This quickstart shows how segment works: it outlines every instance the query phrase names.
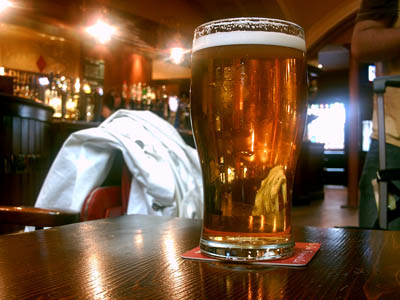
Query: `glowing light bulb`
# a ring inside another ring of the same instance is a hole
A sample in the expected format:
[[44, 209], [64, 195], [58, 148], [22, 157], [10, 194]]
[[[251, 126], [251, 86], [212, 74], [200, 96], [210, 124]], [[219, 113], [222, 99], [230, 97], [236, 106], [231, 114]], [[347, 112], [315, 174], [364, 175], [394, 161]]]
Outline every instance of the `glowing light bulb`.
[[7, 8], [12, 6], [11, 2], [7, 0], [0, 0], [0, 13], [1, 13], [7, 9]]
[[39, 79], [39, 83], [41, 86], [45, 86], [50, 84], [49, 79], [46, 77], [40, 77]]
[[169, 107], [172, 112], [177, 112], [179, 104], [179, 101], [177, 97], [175, 96], [170, 96], [168, 102]]
[[170, 49], [170, 59], [176, 64], [182, 63], [185, 52], [186, 51], [182, 48], [178, 47], [175, 47]]
[[112, 36], [115, 32], [116, 28], [99, 19], [95, 24], [86, 28], [86, 32], [87, 32], [96, 39], [99, 43], [104, 44], [110, 41]]
[[77, 78], [74, 85], [75, 91], [75, 93], [79, 93], [80, 91], [81, 83], [80, 85], [80, 80], [81, 79]]
[[84, 82], [83, 89], [84, 93], [86, 94], [90, 94], [91, 92], [91, 88], [89, 84], [85, 83]]

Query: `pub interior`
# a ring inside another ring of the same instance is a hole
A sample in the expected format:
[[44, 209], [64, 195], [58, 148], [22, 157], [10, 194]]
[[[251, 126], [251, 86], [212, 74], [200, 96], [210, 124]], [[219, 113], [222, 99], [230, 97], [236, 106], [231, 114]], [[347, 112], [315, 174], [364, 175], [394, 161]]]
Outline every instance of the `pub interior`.
[[[29, 100], [26, 105], [36, 104], [53, 108], [55, 113], [47, 112], [47, 118], [35, 122], [27, 117], [13, 120], [3, 115], [2, 140], [3, 167], [1, 185], [2, 205], [34, 205], [41, 186], [51, 164], [65, 140], [72, 132], [97, 126], [112, 112], [120, 108], [153, 111], [174, 125], [190, 145], [194, 146], [188, 109], [190, 82], [190, 51], [194, 28], [207, 21], [238, 16], [263, 16], [293, 21], [305, 29], [309, 83], [308, 125], [300, 161], [294, 188], [294, 205], [309, 205], [312, 199], [324, 199], [324, 185], [329, 195], [336, 191], [340, 199], [335, 215], [350, 215], [345, 222], [320, 226], [357, 225], [358, 181], [367, 149], [372, 110], [370, 101], [357, 99], [372, 99], [372, 84], [368, 78], [370, 64], [354, 63], [349, 52], [354, 21], [360, 1], [329, 1], [322, 5], [313, 0], [301, 5], [292, 1], [246, 1], [245, 5], [237, 1], [228, 5], [224, 2], [174, 1], [167, 5], [160, 1], [150, 1], [132, 6], [125, 1], [2, 1], [10, 5], [1, 13], [1, 62], [3, 92], [9, 81], [8, 93]], [[171, 56], [172, 48], [181, 49], [181, 56]], [[178, 100], [180, 109], [178, 115], [175, 107]], [[316, 8], [317, 14], [309, 13]]]
[[[292, 212], [292, 226], [313, 226], [324, 228], [358, 227], [359, 181], [372, 133], [372, 106], [375, 65], [359, 61], [350, 54], [351, 42], [360, 0], [297, 1], [293, 0], [149, 0], [145, 1], [101, 0], [0, 0], [0, 138], [1, 142], [0, 199], [1, 212], [0, 234], [14, 236], [34, 235], [24, 232], [24, 226], [15, 224], [12, 218], [20, 218], [21, 210], [29, 214], [21, 217], [30, 220], [29, 208], [34, 206], [44, 181], [61, 148], [72, 133], [96, 128], [118, 110], [150, 111], [173, 126], [187, 144], [195, 148], [190, 117], [191, 50], [194, 29], [199, 25], [214, 20], [237, 17], [262, 17], [286, 20], [298, 24], [304, 29], [307, 54], [308, 88], [307, 122], [293, 187]], [[20, 288], [0, 282], [0, 299], [87, 299], [213, 299], [213, 290], [222, 299], [274, 299], [279, 296], [271, 290], [281, 291], [281, 299], [294, 299], [302, 293], [294, 290], [285, 295], [280, 281], [287, 282], [293, 275], [285, 270], [270, 272], [206, 265], [183, 275], [191, 277], [199, 272], [201, 279], [194, 290], [187, 288], [195, 279], [180, 280], [182, 263], [175, 266], [176, 250], [188, 250], [192, 246], [176, 247], [186, 221], [174, 221], [172, 228], [178, 232], [166, 245], [165, 271], [160, 271], [161, 276], [179, 276], [166, 280], [181, 286], [168, 286], [150, 276], [151, 269], [141, 271], [143, 283], [124, 288], [124, 280], [117, 291], [112, 288], [112, 278], [102, 284], [101, 272], [107, 272], [96, 259], [100, 252], [93, 244], [93, 264], [88, 260], [80, 267], [76, 266], [71, 256], [65, 262], [71, 265], [65, 269], [90, 267], [87, 280], [92, 280], [86, 288], [67, 288], [65, 294], [55, 288], [26, 292], [33, 287], [19, 282]], [[312, 283], [297, 282], [305, 285], [304, 299], [383, 299], [399, 295], [400, 285], [390, 275], [399, 271], [398, 263], [389, 271], [389, 259], [378, 264], [370, 273], [381, 271], [387, 281], [380, 286], [375, 279], [356, 267], [352, 270], [363, 289], [356, 291], [357, 281], [344, 280], [331, 293], [313, 294]], [[112, 169], [100, 186], [119, 185], [120, 189], [107, 191], [106, 198], [124, 198], [124, 165], [122, 157], [117, 155]], [[131, 242], [138, 247], [143, 244], [142, 238], [153, 224], [161, 224], [160, 220], [140, 217], [132, 226]], [[104, 214], [86, 220], [72, 212], [61, 212], [62, 219], [52, 220], [57, 225], [104, 218]], [[368, 243], [373, 244], [371, 252], [388, 253], [398, 258], [398, 253], [376, 249], [380, 237], [371, 232], [371, 240], [363, 242], [363, 255], [367, 255]], [[19, 247], [15, 238], [14, 245], [1, 255], [0, 272], [10, 277], [12, 267], [2, 269], [2, 259], [16, 256], [11, 252]], [[351, 243], [365, 236], [349, 228], [344, 237]], [[396, 249], [400, 236], [394, 234], [381, 239]], [[314, 235], [327, 243], [339, 233], [331, 230], [327, 236], [319, 232]], [[60, 212], [38, 212], [33, 218], [51, 219]], [[207, 271], [214, 276], [229, 276], [214, 283], [207, 281]], [[241, 284], [247, 288], [235, 295], [239, 282], [234, 273], [241, 274]], [[314, 234], [294, 231], [299, 236], [312, 242]], [[160, 283], [166, 294], [148, 290]], [[88, 229], [89, 235], [103, 236], [99, 229]], [[326, 279], [317, 290], [329, 285], [330, 275], [325, 273]], [[6, 216], [4, 207], [13, 207], [17, 210]], [[21, 249], [34, 242], [20, 240]], [[332, 259], [326, 267], [343, 264]], [[108, 210], [106, 216], [120, 215], [114, 210]], [[154, 238], [165, 238], [161, 228]], [[111, 245], [104, 254], [113, 257]], [[38, 272], [47, 272], [35, 261]], [[122, 246], [118, 245], [115, 253], [122, 255]], [[29, 263], [33, 254], [28, 254], [23, 262]], [[123, 268], [122, 261], [114, 268]], [[7, 245], [11, 238], [0, 243]], [[101, 223], [105, 232], [107, 223]], [[212, 284], [221, 286], [208, 289]], [[51, 280], [44, 283], [52, 287]], [[170, 268], [176, 273], [167, 273]], [[365, 287], [368, 281], [371, 288]]]

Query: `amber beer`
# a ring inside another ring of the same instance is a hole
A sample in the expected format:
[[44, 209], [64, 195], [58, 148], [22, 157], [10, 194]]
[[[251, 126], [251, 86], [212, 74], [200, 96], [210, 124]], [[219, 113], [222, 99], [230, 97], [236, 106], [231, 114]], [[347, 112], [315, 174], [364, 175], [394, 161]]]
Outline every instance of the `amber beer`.
[[294, 244], [291, 233], [291, 203], [293, 180], [305, 123], [306, 111], [306, 68], [304, 34], [299, 26], [285, 21], [253, 18], [213, 21], [197, 28], [193, 44], [192, 63], [191, 112], [193, 130], [202, 168], [204, 188], [204, 217], [200, 247], [203, 253], [225, 259], [245, 260], [272, 259], [287, 257], [293, 254]]

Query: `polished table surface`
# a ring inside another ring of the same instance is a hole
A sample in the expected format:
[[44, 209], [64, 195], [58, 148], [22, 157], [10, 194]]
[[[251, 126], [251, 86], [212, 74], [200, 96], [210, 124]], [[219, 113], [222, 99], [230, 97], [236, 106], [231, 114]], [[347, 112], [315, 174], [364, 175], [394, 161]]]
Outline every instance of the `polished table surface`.
[[273, 299], [400, 299], [400, 232], [391, 232], [310, 227], [294, 228], [295, 241], [320, 242], [322, 247], [308, 266], [299, 268], [287, 267], [266, 267], [220, 263], [212, 263], [184, 260], [179, 256], [198, 245], [201, 227], [201, 222], [197, 220], [132, 215], [116, 218], [80, 223], [29, 233], [0, 236], [0, 299], [35, 299], [39, 300], [58, 299]]

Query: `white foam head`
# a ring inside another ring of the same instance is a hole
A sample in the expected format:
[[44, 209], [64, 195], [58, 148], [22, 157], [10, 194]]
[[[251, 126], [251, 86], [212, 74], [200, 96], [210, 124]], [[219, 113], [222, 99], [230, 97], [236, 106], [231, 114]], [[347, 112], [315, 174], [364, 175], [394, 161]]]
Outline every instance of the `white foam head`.
[[[269, 45], [286, 47], [298, 49], [305, 52], [306, 48], [303, 31], [298, 25], [285, 21], [271, 19], [253, 18], [239, 18], [237, 19], [229, 19], [216, 21], [204, 24], [200, 26], [196, 29], [195, 36], [193, 43], [192, 52], [211, 47], [242, 44], [240, 45], [248, 44]], [[290, 34], [289, 28], [295, 29], [300, 35]], [[214, 29], [224, 29], [219, 31]]]
[[209, 35], [203, 36], [193, 41], [193, 46], [192, 51], [195, 52], [202, 49], [212, 47], [229, 45], [246, 44], [252, 44], [267, 45], [280, 46], [298, 49], [302, 51], [306, 51], [305, 40], [299, 37], [283, 33], [272, 32], [268, 32], [240, 31], [234, 32], [224, 32], [214, 33]]

